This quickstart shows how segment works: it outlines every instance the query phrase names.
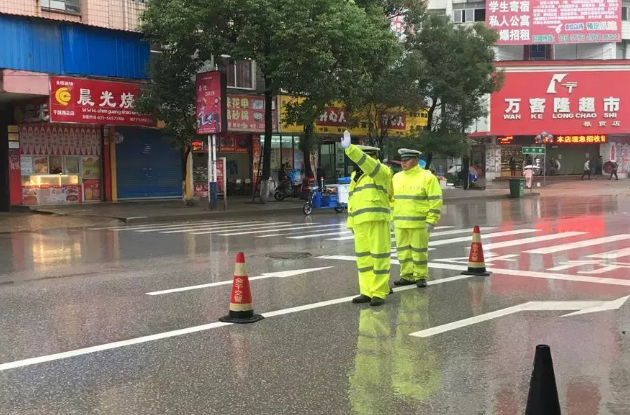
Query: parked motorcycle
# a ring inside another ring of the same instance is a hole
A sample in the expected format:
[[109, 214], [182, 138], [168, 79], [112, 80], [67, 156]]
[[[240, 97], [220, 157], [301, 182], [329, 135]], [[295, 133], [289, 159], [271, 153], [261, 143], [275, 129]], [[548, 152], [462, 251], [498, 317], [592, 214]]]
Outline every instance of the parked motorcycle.
[[309, 196], [309, 186], [314, 183], [314, 179], [304, 178], [300, 184], [294, 184], [291, 180], [287, 178], [279, 184], [274, 193], [274, 199], [277, 201], [282, 201], [287, 198], [299, 198], [304, 200], [308, 200]]

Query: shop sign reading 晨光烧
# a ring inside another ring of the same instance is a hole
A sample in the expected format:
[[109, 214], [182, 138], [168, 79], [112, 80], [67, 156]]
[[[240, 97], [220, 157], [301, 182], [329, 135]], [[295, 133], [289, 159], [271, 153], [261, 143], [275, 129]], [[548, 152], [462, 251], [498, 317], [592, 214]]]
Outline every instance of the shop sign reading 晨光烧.
[[156, 126], [156, 121], [152, 117], [140, 114], [134, 109], [136, 101], [140, 94], [140, 85], [132, 83], [104, 81], [91, 79], [50, 76], [50, 105], [49, 109], [50, 123], [71, 123], [134, 126]]
[[557, 144], [599, 144], [608, 142], [606, 135], [560, 135], [556, 137], [555, 142]]
[[504, 45], [552, 44], [583, 43], [621, 42], [621, 28], [622, 0], [486, 0], [486, 26], [498, 30], [499, 38], [497, 44]]
[[543, 131], [548, 131], [557, 136], [582, 131], [585, 136], [626, 132], [630, 127], [630, 104], [630, 89], [618, 87], [630, 83], [630, 70], [620, 70], [603, 69], [596, 71], [568, 71], [516, 72], [506, 70], [504, 84], [501, 90], [491, 95], [491, 130], [494, 135], [505, 135], [517, 132], [521, 135], [536, 135]]

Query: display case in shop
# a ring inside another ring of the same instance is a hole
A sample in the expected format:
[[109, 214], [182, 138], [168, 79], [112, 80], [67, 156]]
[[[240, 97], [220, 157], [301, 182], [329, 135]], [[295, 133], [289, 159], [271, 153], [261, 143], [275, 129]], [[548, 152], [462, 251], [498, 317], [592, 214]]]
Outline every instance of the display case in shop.
[[101, 201], [100, 185], [101, 181], [100, 158], [95, 156], [52, 156], [24, 156], [20, 157], [22, 193], [24, 205], [31, 205], [79, 203], [86, 201]]

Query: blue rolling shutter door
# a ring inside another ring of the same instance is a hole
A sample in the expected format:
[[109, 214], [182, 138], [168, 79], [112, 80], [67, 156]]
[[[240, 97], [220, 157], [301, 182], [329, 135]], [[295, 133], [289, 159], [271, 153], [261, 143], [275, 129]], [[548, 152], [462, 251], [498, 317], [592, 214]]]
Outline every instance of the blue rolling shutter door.
[[181, 197], [182, 187], [182, 160], [178, 150], [174, 149], [167, 138], [160, 131], [144, 129], [119, 128], [116, 130], [123, 135], [123, 142], [116, 145], [117, 189], [119, 199], [154, 198]]

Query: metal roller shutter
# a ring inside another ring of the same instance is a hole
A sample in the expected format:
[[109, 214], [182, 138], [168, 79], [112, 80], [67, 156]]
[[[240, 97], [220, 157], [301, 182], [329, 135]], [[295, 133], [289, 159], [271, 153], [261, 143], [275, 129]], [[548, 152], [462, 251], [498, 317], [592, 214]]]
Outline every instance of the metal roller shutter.
[[173, 148], [168, 139], [162, 132], [155, 130], [127, 128], [119, 128], [115, 130], [123, 135], [123, 141], [116, 145], [116, 154], [117, 190], [119, 199], [154, 198], [181, 197], [182, 187], [182, 164], [181, 156], [178, 150]]

